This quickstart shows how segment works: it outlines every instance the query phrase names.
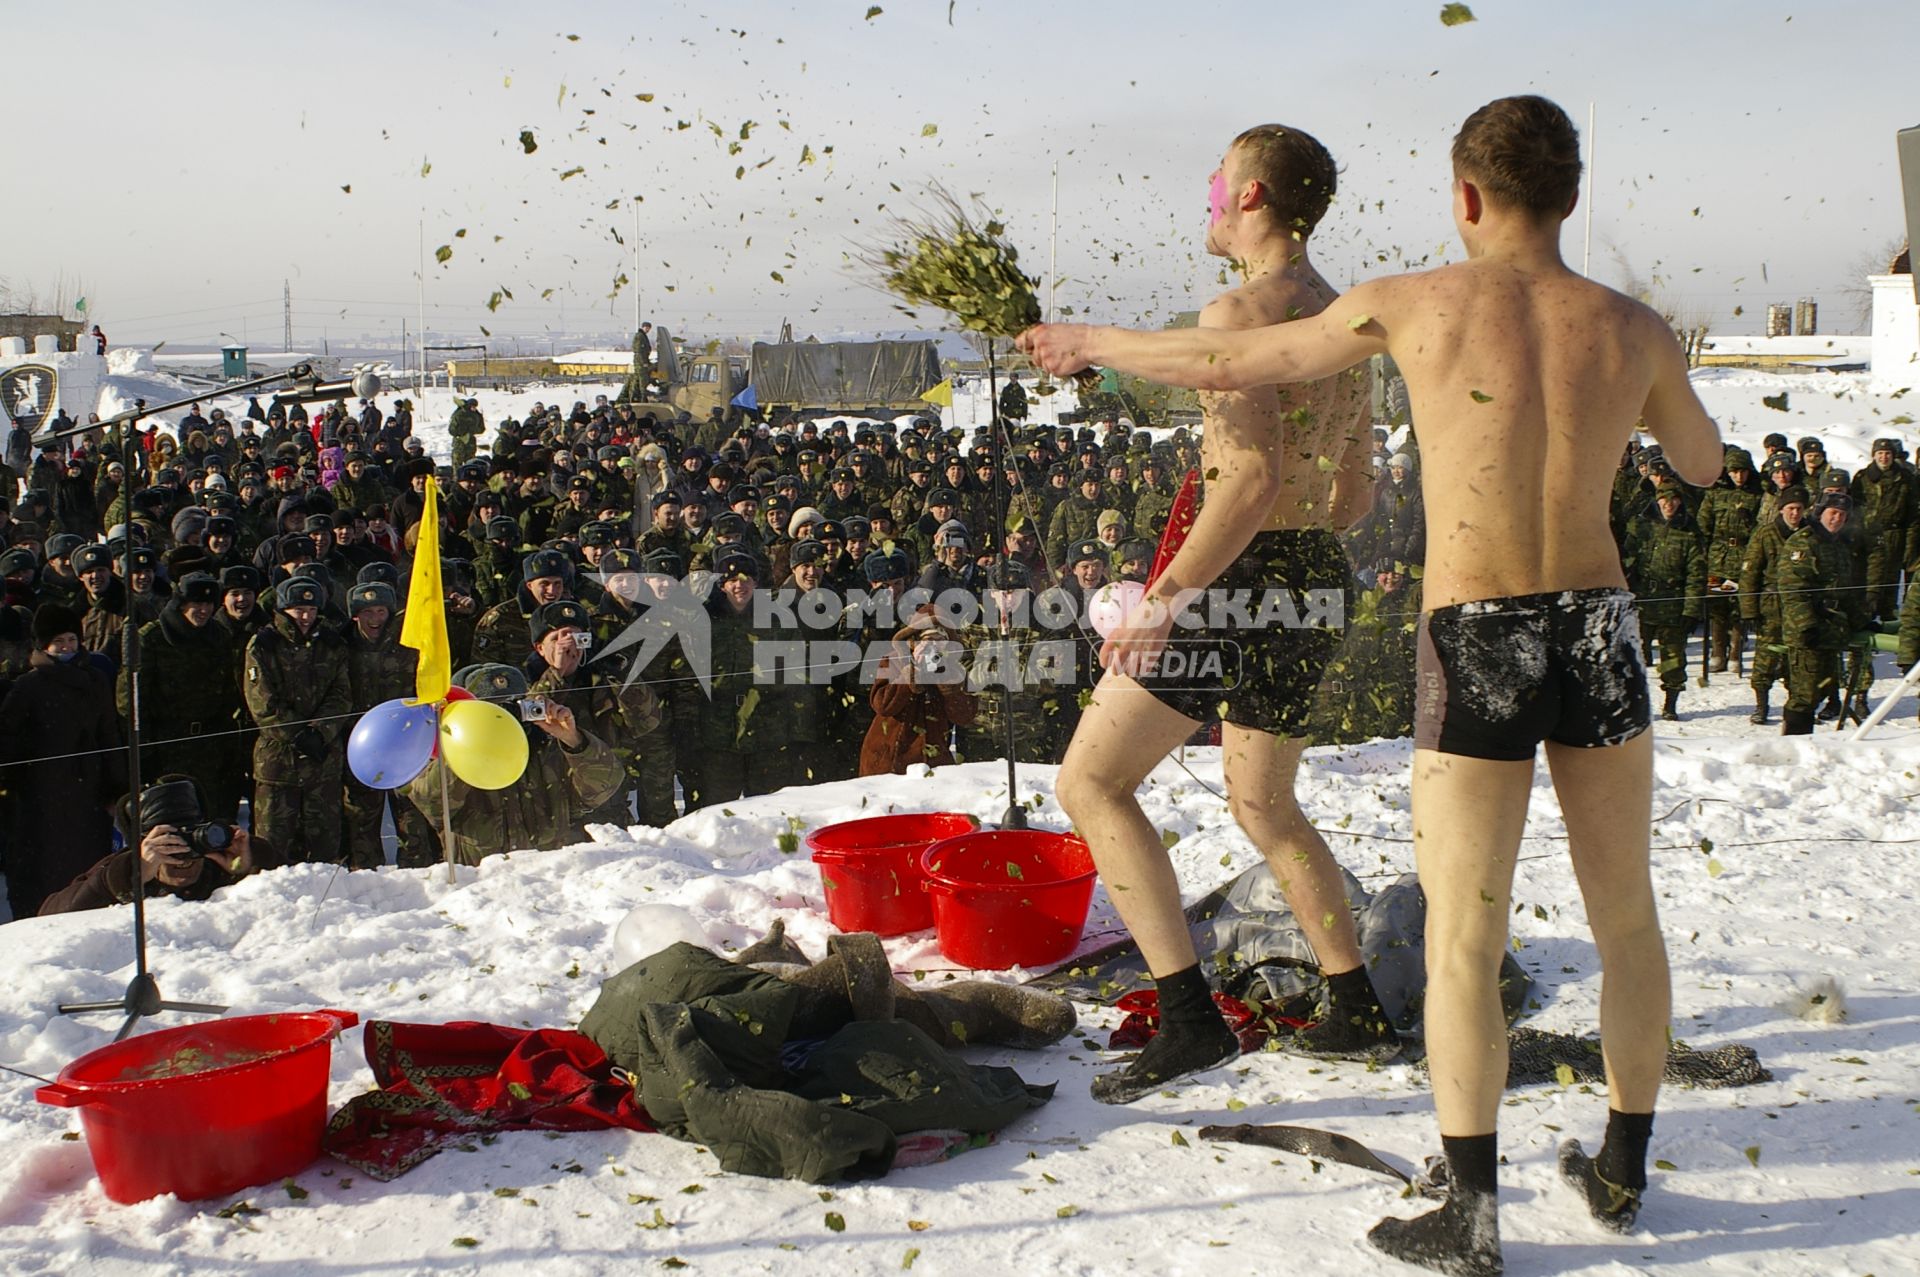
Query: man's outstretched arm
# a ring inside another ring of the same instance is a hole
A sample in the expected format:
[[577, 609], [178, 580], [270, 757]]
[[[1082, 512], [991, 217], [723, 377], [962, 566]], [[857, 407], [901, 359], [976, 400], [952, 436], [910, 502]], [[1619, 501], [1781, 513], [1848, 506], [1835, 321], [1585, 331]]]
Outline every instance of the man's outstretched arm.
[[1708, 414], [1691, 386], [1685, 355], [1663, 323], [1655, 337], [1658, 366], [1643, 413], [1644, 428], [1658, 441], [1676, 473], [1686, 482], [1703, 487], [1717, 481], [1722, 469], [1724, 452], [1718, 425]]
[[1167, 385], [1215, 391], [1236, 391], [1258, 386], [1319, 380], [1387, 351], [1387, 330], [1372, 304], [1381, 301], [1377, 284], [1368, 284], [1347, 293], [1321, 314], [1254, 329], [1204, 328], [1150, 331], [1080, 325], [1041, 325], [1027, 330], [1018, 339], [1019, 348], [1050, 374], [1064, 376], [1098, 364]]

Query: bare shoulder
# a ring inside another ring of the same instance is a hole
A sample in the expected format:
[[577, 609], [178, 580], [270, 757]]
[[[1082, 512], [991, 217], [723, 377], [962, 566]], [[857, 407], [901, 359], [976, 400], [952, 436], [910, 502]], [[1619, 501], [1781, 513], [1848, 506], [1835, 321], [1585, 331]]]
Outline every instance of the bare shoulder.
[[1198, 322], [1200, 327], [1242, 329], [1264, 327], [1318, 314], [1328, 308], [1340, 295], [1316, 273], [1310, 269], [1304, 272], [1287, 272], [1266, 275], [1246, 282], [1219, 295], [1201, 310]]

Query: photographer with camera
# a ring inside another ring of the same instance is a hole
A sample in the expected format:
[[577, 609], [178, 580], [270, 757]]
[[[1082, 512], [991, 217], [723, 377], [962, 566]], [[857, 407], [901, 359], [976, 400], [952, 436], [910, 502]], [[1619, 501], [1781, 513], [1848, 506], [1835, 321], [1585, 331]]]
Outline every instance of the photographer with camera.
[[[138, 816], [139, 841], [137, 850], [115, 850], [44, 901], [39, 910], [40, 916], [102, 908], [132, 902], [136, 856], [141, 885], [148, 898], [169, 895], [198, 902], [252, 872], [257, 844], [246, 831], [217, 820], [208, 821], [200, 788], [191, 777], [175, 773], [163, 776], [141, 794]], [[123, 799], [117, 811], [116, 838], [123, 844], [130, 841], [134, 826], [130, 802]]]
[[[519, 717], [528, 736], [529, 758], [522, 777], [502, 790], [481, 790], [449, 775], [447, 794], [453, 817], [454, 860], [472, 866], [486, 856], [521, 849], [551, 850], [582, 840], [581, 825], [587, 814], [610, 800], [624, 779], [624, 770], [608, 741], [582, 727], [566, 703], [542, 698], [532, 705], [526, 673], [512, 666], [494, 663], [469, 666], [454, 674], [454, 683], [480, 699], [491, 701]], [[439, 809], [444, 761], [437, 755], [407, 789], [408, 796], [426, 811]]]
[[970, 726], [977, 713], [977, 700], [966, 688], [967, 670], [958, 636], [938, 622], [929, 609], [918, 613], [893, 636], [889, 653], [882, 659], [869, 698], [875, 715], [861, 747], [859, 775], [905, 774], [910, 764], [924, 763], [931, 767], [954, 763], [950, 742], [954, 729]]
[[[659, 700], [644, 680], [625, 681], [626, 659], [618, 654], [592, 658], [592, 616], [584, 605], [574, 600], [560, 600], [540, 607], [529, 630], [534, 648], [523, 667], [530, 681], [529, 711], [556, 703], [566, 705], [589, 730], [609, 744], [621, 758], [636, 757], [643, 738], [661, 727], [662, 712]], [[586, 814], [583, 819], [628, 826], [634, 820], [624, 782], [600, 809]], [[538, 722], [540, 718], [523, 714], [523, 721]]]

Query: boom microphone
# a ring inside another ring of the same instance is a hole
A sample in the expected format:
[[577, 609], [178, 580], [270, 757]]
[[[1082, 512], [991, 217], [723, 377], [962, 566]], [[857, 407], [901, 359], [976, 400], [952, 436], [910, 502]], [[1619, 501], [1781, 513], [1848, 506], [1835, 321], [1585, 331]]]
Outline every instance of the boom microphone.
[[273, 402], [284, 405], [357, 397], [370, 399], [382, 389], [382, 380], [371, 368], [362, 368], [350, 378], [331, 382], [321, 382], [312, 378], [297, 382], [292, 389], [273, 395]]

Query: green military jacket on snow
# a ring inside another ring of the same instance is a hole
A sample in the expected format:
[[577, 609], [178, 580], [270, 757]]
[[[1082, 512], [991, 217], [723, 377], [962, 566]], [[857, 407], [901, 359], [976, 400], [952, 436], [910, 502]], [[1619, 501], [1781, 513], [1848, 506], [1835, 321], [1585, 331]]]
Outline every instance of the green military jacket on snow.
[[1706, 549], [1706, 569], [1710, 580], [1738, 581], [1753, 534], [1758, 526], [1763, 494], [1756, 485], [1739, 489], [1725, 480], [1709, 489], [1702, 500], [1697, 519]]
[[[850, 1021], [844, 1003], [837, 1014], [801, 987], [686, 943], [677, 943], [610, 978], [579, 1027], [619, 1066], [634, 1075], [639, 1099], [661, 1132], [711, 1148], [725, 1171], [819, 1182], [882, 1176], [894, 1163], [898, 1136], [927, 1129], [989, 1134], [1049, 1100], [1054, 1087], [1028, 1085], [1012, 1069], [969, 1064], [942, 1048], [916, 1026], [896, 1020]], [[789, 1040], [825, 1038], [789, 1070], [782, 1057]]]

